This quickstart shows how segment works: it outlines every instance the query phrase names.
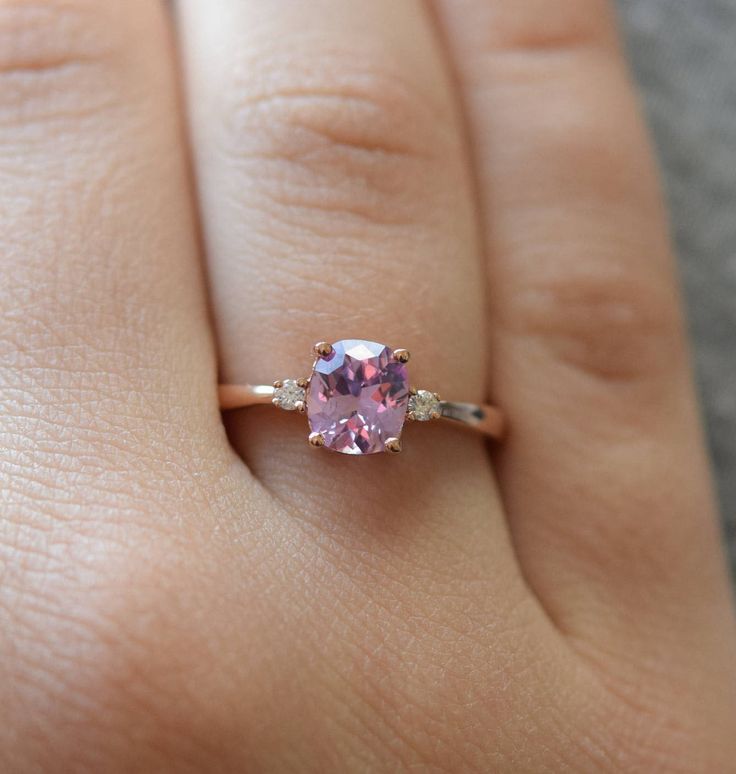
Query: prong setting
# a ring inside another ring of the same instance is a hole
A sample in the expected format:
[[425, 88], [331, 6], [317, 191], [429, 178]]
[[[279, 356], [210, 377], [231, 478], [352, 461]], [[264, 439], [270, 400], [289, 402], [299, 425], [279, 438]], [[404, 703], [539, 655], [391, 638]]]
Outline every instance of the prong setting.
[[398, 362], [404, 364], [408, 363], [410, 359], [410, 353], [408, 350], [401, 348], [394, 350], [393, 354], [393, 358]]
[[396, 437], [391, 437], [386, 440], [384, 445], [387, 452], [392, 454], [396, 454], [402, 451], [402, 444], [400, 438]]
[[441, 398], [438, 392], [434, 392], [433, 394], [437, 402], [437, 406], [431, 413], [431, 419], [441, 419], [442, 415], [440, 408]]
[[333, 346], [328, 342], [324, 341], [320, 341], [315, 344], [313, 348], [313, 353], [318, 357], [324, 358], [329, 357], [333, 350]]
[[311, 432], [308, 437], [308, 442], [312, 448], [322, 448], [325, 444], [325, 438], [321, 433], [317, 432]]

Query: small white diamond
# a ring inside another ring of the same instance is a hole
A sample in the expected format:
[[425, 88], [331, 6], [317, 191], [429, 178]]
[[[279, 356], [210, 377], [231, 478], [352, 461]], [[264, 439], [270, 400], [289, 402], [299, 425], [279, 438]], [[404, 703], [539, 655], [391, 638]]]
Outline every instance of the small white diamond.
[[297, 410], [300, 405], [304, 405], [306, 393], [305, 389], [298, 384], [296, 380], [286, 379], [279, 387], [274, 388], [273, 403], [279, 408], [290, 411]]
[[410, 417], [418, 421], [426, 421], [440, 417], [440, 402], [438, 398], [433, 392], [418, 389], [416, 393], [410, 396], [408, 406], [408, 412]]

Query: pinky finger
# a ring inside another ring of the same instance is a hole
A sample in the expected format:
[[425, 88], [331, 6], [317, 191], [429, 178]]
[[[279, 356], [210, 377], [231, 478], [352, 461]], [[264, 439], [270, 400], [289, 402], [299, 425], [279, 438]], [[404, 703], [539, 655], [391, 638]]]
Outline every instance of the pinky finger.
[[678, 634], [671, 648], [690, 661], [697, 631], [706, 633], [699, 645], [706, 662], [723, 643], [724, 621], [731, 621], [726, 582], [666, 226], [652, 156], [619, 48], [611, 11], [606, 2], [518, 0], [441, 0], [437, 5], [460, 76], [478, 172], [484, 217], [491, 311], [492, 383], [493, 394], [508, 411], [513, 431], [501, 457], [501, 482], [515, 542], [526, 576], [563, 630], [628, 654], [632, 636], [654, 655], [664, 629]]

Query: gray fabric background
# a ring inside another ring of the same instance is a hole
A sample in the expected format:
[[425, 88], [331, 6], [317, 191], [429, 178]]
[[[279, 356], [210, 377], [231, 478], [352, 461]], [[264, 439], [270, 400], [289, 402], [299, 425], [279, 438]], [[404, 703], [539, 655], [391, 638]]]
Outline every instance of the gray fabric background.
[[701, 394], [731, 560], [736, 579], [736, 0], [618, 0], [621, 22], [633, 68], [656, 141], [670, 207], [695, 351]]

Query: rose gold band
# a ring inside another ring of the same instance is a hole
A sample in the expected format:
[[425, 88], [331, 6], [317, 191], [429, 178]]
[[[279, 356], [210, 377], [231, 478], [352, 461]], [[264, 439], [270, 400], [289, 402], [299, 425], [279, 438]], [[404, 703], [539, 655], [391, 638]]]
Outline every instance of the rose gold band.
[[226, 411], [261, 404], [271, 404], [274, 394], [274, 387], [265, 385], [253, 385], [245, 384], [241, 385], [233, 384], [222, 384], [218, 386], [219, 405], [221, 410]]

